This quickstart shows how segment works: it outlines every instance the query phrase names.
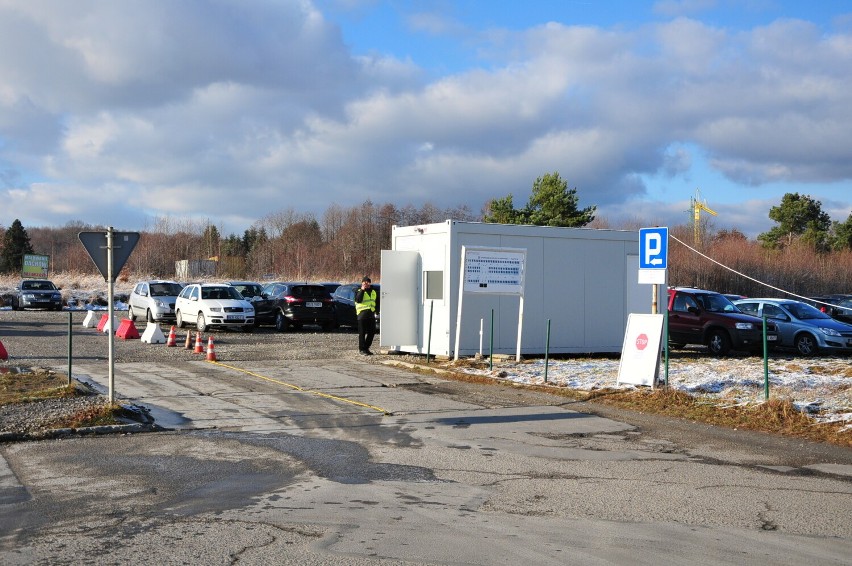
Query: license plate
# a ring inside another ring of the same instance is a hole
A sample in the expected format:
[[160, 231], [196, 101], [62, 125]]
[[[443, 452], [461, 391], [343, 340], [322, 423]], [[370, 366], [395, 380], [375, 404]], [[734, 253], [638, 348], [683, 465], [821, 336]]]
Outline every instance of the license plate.
[[767, 341], [775, 341], [777, 340], [777, 336], [773, 335], [769, 335], [766, 337]]
[[238, 315], [227, 315], [225, 320], [232, 321], [243, 321], [245, 317]]
[[320, 302], [306, 302], [306, 306], [310, 308], [320, 308], [322, 307], [322, 303]]

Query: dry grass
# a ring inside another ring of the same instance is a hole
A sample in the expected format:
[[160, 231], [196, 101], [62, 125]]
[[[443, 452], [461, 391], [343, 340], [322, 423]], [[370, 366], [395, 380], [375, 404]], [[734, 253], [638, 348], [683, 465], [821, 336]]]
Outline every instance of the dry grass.
[[[41, 400], [70, 398], [89, 395], [73, 384], [69, 386], [67, 376], [48, 370], [36, 368], [27, 372], [8, 371], [0, 374], [0, 405], [31, 402]], [[70, 414], [53, 423], [52, 428], [76, 428], [105, 425], [122, 424], [120, 417], [126, 415], [126, 410], [118, 404], [103, 404], [93, 406]]]
[[795, 408], [791, 400], [771, 399], [759, 404], [731, 406], [729, 400], [700, 398], [676, 389], [631, 390], [602, 389], [591, 391], [582, 391], [556, 385], [531, 385], [484, 376], [453, 371], [453, 367], [482, 367], [482, 361], [455, 361], [416, 367], [417, 371], [430, 372], [441, 371], [441, 375], [455, 380], [489, 385], [510, 386], [549, 393], [576, 400], [593, 402], [621, 408], [640, 413], [661, 415], [735, 429], [758, 431], [848, 447], [852, 447], [852, 433], [843, 430], [847, 423], [817, 423], [810, 417]]

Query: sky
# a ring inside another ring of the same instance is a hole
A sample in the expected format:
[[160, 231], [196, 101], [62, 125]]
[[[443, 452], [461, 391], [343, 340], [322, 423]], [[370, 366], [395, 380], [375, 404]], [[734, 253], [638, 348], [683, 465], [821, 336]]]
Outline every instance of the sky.
[[556, 171], [577, 192], [580, 207], [597, 206], [597, 216], [613, 227], [674, 226], [691, 222], [691, 199], [698, 198], [718, 214], [710, 219], [713, 229], [737, 229], [752, 237], [774, 226], [767, 213], [789, 192], [812, 196], [835, 221], [846, 221], [852, 209], [852, 2], [836, 0], [531, 0], [527, 2], [459, 0], [122, 0], [0, 0], [0, 228], [19, 219], [25, 227], [60, 227], [70, 223], [112, 226], [121, 231], [147, 231], [164, 224], [216, 225], [223, 235], [239, 234], [271, 214], [286, 211], [321, 216], [331, 206], [354, 207], [366, 202], [446, 208], [466, 206], [477, 216], [488, 200], [512, 195], [517, 208], [525, 205], [536, 177]]

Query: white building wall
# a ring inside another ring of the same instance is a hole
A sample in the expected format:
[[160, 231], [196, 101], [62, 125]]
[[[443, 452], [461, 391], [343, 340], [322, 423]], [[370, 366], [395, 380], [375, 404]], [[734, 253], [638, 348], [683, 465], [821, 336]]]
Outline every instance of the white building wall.
[[[419, 251], [423, 271], [444, 270], [443, 299], [434, 301], [430, 352], [437, 355], [452, 355], [455, 344], [455, 331], [462, 246], [477, 247], [522, 248], [527, 250], [522, 345], [522, 353], [543, 353], [545, 349], [547, 320], [551, 321], [550, 353], [618, 352], [621, 348], [628, 313], [628, 298], [634, 305], [645, 303], [647, 308], [640, 312], [651, 312], [651, 286], [637, 284], [637, 273], [629, 272], [628, 265], [635, 265], [627, 256], [638, 254], [638, 232], [485, 224], [447, 221], [443, 223], [393, 229], [392, 249]], [[460, 338], [460, 355], [471, 355], [480, 350], [480, 320], [484, 323], [483, 352], [489, 351], [491, 309], [494, 308], [494, 353], [515, 354], [520, 300], [515, 296], [468, 294], [463, 297], [463, 314]], [[420, 345], [400, 345], [403, 351], [425, 353], [427, 345], [430, 301], [421, 300], [420, 329]], [[383, 336], [382, 344], [392, 343], [392, 338]]]

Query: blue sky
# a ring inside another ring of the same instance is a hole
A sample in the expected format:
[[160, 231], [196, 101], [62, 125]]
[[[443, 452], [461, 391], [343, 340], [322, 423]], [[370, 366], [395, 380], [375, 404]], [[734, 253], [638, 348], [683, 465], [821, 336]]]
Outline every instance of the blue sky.
[[26, 226], [61, 226], [73, 220], [134, 230], [216, 224], [226, 235], [261, 225], [273, 229], [283, 218], [312, 213], [319, 221], [330, 205], [353, 206], [365, 201], [445, 208], [466, 205], [477, 214], [488, 199], [512, 194], [522, 207], [537, 176], [557, 170], [578, 192], [581, 206], [597, 205], [599, 217], [614, 227], [683, 224], [696, 189], [719, 215], [711, 220], [715, 228], [736, 228], [753, 237], [774, 225], [766, 214], [788, 192], [807, 194], [820, 201], [833, 220], [844, 221], [852, 212], [852, 7], [849, 1], [798, 2], [769, 0], [552, 1], [202, 0], [154, 3], [141, 0], [84, 2], [0, 0], [0, 228], [19, 218]]

